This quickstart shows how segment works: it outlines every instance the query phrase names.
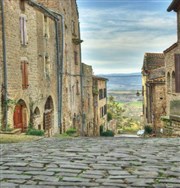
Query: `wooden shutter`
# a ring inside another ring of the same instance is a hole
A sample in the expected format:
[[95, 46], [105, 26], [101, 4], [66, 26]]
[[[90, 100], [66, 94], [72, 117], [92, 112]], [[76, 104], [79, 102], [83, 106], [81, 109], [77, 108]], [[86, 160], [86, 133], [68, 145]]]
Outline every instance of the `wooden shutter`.
[[27, 19], [25, 15], [21, 15], [20, 18], [20, 28], [21, 42], [22, 45], [27, 45], [27, 30], [26, 23]]
[[28, 62], [24, 61], [23, 60], [21, 64], [22, 74], [22, 87], [23, 89], [27, 89], [29, 85], [28, 82]]
[[180, 54], [175, 54], [175, 83], [176, 93], [180, 93]]
[[25, 73], [24, 75], [25, 71], [25, 65], [24, 67], [25, 63], [23, 60], [21, 63], [22, 77], [22, 88], [25, 89]]
[[104, 88], [104, 98], [106, 98], [106, 88]]

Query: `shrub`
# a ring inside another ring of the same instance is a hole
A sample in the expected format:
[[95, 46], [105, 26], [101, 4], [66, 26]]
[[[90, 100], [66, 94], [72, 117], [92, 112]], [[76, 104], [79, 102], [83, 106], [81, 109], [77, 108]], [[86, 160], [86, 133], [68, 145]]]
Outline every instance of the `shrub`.
[[113, 120], [112, 119], [112, 115], [109, 111], [107, 114], [107, 121]]
[[43, 130], [33, 129], [28, 129], [26, 133], [28, 135], [42, 136], [44, 135], [44, 131]]
[[76, 133], [77, 132], [75, 128], [71, 128], [67, 130], [66, 133], [66, 134], [70, 136]]
[[114, 132], [110, 130], [108, 130], [106, 131], [101, 133], [101, 136], [113, 137], [114, 136]]
[[151, 126], [150, 125], [146, 125], [144, 128], [145, 132], [145, 134], [152, 134], [153, 132], [153, 130]]

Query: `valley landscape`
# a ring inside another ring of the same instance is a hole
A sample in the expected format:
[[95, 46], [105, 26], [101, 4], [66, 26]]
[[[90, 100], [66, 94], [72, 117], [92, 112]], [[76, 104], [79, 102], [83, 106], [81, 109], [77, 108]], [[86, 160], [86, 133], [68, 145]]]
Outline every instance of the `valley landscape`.
[[141, 117], [142, 113], [142, 92], [141, 90], [142, 88], [141, 73], [132, 73], [130, 74], [116, 74], [98, 75], [108, 79], [107, 85], [107, 89], [108, 99], [111, 95], [113, 97], [115, 102], [123, 109], [122, 118], [122, 123], [118, 125], [118, 129], [124, 132], [135, 132], [143, 126], [142, 123]]

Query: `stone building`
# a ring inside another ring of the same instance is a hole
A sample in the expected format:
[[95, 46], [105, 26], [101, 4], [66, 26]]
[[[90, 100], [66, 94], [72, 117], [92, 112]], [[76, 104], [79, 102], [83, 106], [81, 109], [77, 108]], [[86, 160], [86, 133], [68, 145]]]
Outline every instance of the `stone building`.
[[88, 136], [92, 136], [95, 135], [94, 125], [93, 118], [94, 120], [93, 103], [93, 91], [92, 93], [93, 85], [93, 81], [92, 77], [93, 73], [92, 71], [92, 67], [83, 63], [82, 64], [82, 109], [83, 115], [82, 124], [83, 134]]
[[0, 48], [2, 52], [0, 55], [2, 71], [1, 85], [2, 113], [1, 120], [3, 126], [9, 126], [12, 128], [18, 128], [25, 131], [30, 124], [34, 124], [35, 128], [46, 130], [50, 135], [57, 131], [60, 125], [58, 121], [58, 106], [59, 96], [57, 92], [58, 82], [59, 84], [58, 73], [60, 61], [57, 55], [61, 52], [58, 50], [59, 42], [56, 37], [57, 31], [57, 26], [60, 25], [58, 16], [44, 7], [39, 5], [33, 1], [24, 1], [1, 1], [1, 30], [0, 32], [3, 37]]
[[93, 76], [93, 94], [94, 112], [94, 134], [95, 136], [99, 136], [100, 134], [100, 126], [103, 126], [104, 129], [107, 129], [107, 88], [107, 83], [108, 79], [101, 77]]
[[79, 135], [95, 135], [94, 117], [93, 96], [93, 78], [92, 67], [81, 63], [81, 41], [79, 22], [79, 17], [76, 0], [19, 0], [15, 1], [11, 0], [2, 0], [0, 6], [1, 13], [0, 24], [0, 36], [2, 40], [0, 43], [0, 69], [1, 96], [0, 99], [1, 105], [0, 112], [1, 116], [2, 128], [19, 128], [22, 132], [26, 131], [28, 126], [32, 125], [37, 129], [45, 130], [49, 136], [58, 132], [62, 133], [71, 127], [76, 128]]
[[163, 126], [163, 125], [161, 121], [161, 116], [166, 115], [166, 104], [165, 83], [165, 72], [164, 61], [164, 57], [163, 53], [145, 53], [144, 58], [144, 60], [142, 70], [142, 81], [143, 109], [144, 125], [150, 124], [152, 126], [155, 133], [158, 133]]
[[[61, 125], [62, 123], [61, 129], [61, 133], [65, 132], [69, 128], [74, 126], [73, 123], [76, 118], [76, 122], [79, 121], [82, 123], [83, 114], [82, 110], [81, 97], [81, 91], [80, 93], [81, 87], [81, 47], [80, 45], [82, 41], [80, 37], [79, 19], [79, 15], [76, 2], [75, 0], [36, 0], [40, 3], [63, 16], [63, 27], [61, 31], [63, 34], [63, 38], [60, 38], [63, 48], [63, 62], [61, 73], [62, 83], [61, 87], [62, 93], [62, 105], [61, 112], [62, 116]], [[80, 126], [79, 129], [80, 135], [82, 130]]]
[[166, 87], [167, 108], [167, 116], [168, 116], [170, 121], [171, 121], [172, 130], [173, 134], [177, 134], [180, 135], [180, 2], [177, 0], [173, 0], [167, 10], [169, 12], [174, 10], [177, 14], [177, 42], [175, 43], [164, 51], [165, 58], [166, 82], [167, 82]]

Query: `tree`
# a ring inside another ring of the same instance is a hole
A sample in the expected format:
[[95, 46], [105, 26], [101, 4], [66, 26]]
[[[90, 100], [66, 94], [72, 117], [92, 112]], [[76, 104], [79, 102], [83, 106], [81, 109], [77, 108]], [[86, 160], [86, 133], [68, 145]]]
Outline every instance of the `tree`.
[[120, 127], [121, 125], [121, 123], [123, 119], [123, 113], [125, 110], [120, 107], [119, 103], [115, 101], [113, 96], [110, 96], [108, 99], [108, 114], [109, 112], [112, 116], [112, 120], [113, 119], [117, 120], [117, 126]]

